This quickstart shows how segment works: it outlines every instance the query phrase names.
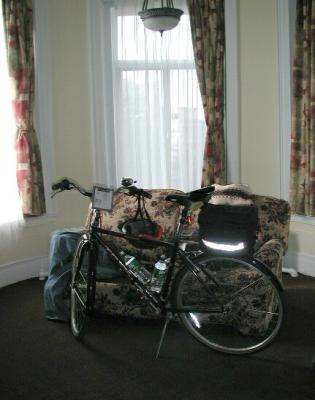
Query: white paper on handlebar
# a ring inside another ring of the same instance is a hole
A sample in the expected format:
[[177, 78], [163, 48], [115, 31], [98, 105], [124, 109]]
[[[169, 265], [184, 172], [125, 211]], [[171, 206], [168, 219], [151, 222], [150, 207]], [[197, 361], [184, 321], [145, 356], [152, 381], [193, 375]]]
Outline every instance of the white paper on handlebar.
[[97, 209], [105, 210], [108, 211], [112, 211], [113, 205], [113, 196], [114, 190], [115, 189], [104, 186], [106, 185], [97, 184], [93, 186], [92, 199], [92, 208]]

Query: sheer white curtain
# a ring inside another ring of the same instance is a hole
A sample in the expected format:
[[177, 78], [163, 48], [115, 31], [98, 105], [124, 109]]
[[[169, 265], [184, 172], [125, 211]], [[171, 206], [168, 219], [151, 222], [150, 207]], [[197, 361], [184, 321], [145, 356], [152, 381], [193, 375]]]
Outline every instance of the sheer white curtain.
[[170, 31], [164, 32], [162, 38], [159, 33], [146, 30], [137, 13], [142, 7], [142, 1], [122, 1], [118, 0], [112, 11], [113, 90], [114, 94], [115, 126], [115, 149], [113, 149], [115, 156], [117, 184], [122, 176], [130, 176], [136, 179], [143, 188], [177, 188], [186, 191], [200, 187], [206, 127], [195, 69], [189, 21], [184, 0], [175, 4], [186, 11], [177, 27]]
[[18, 191], [16, 176], [16, 163], [14, 147], [15, 131], [15, 125], [11, 103], [11, 99], [8, 75], [4, 34], [2, 12], [2, 1], [0, 4], [0, 80], [1, 84], [0, 97], [0, 185], [1, 189], [0, 202], [0, 247], [6, 246], [9, 241], [16, 237], [17, 232], [23, 221], [23, 217], [21, 203]]

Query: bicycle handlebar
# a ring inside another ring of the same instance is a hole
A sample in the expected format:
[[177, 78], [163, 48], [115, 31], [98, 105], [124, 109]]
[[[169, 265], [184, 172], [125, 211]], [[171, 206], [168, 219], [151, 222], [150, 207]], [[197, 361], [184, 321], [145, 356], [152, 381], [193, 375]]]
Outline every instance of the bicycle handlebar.
[[69, 180], [65, 178], [60, 181], [53, 184], [52, 185], [52, 190], [70, 190], [70, 182]]
[[74, 189], [78, 190], [81, 194], [85, 196], [90, 197], [92, 196], [92, 192], [87, 190], [82, 187], [77, 183], [74, 180], [66, 178], [62, 178], [62, 179], [52, 184], [52, 188], [53, 192], [52, 191], [51, 197], [54, 197], [56, 194], [61, 192], [65, 190], [70, 190]]
[[[172, 201], [179, 202], [187, 206], [189, 202], [201, 201], [205, 201], [208, 196], [215, 190], [214, 186], [209, 186], [203, 188], [192, 191], [185, 194], [170, 195], [166, 196], [166, 200]], [[81, 186], [73, 180], [67, 178], [63, 178], [58, 181], [52, 184], [52, 191], [51, 197], [53, 197], [57, 194], [65, 190], [70, 190], [74, 189], [78, 190], [81, 194], [88, 197], [92, 197], [92, 191], [88, 191]], [[129, 186], [123, 186], [118, 189], [119, 192], [123, 192], [129, 195], [134, 196], [141, 196], [151, 199], [152, 195], [144, 190], [140, 189], [133, 185]]]
[[123, 192], [130, 195], [134, 195], [138, 196], [139, 195], [150, 199], [152, 196], [151, 194], [147, 192], [142, 189], [140, 189], [135, 186], [130, 186], [126, 187], [122, 187], [118, 189], [118, 191]]
[[[63, 178], [58, 181], [52, 184], [52, 191], [51, 197], [54, 197], [56, 194], [66, 190], [70, 190], [74, 189], [78, 190], [81, 194], [88, 197], [92, 197], [92, 191], [88, 191], [78, 184], [78, 183], [71, 179], [65, 178]], [[126, 187], [122, 186], [117, 191], [124, 192], [129, 195], [139, 195], [148, 198], [152, 198], [152, 195], [142, 189], [140, 189], [135, 186], [130, 186]]]

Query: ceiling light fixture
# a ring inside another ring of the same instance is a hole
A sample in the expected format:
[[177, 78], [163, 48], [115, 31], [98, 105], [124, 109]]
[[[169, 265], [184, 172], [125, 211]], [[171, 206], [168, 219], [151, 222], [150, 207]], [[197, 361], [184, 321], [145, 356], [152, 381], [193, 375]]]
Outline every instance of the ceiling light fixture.
[[148, 9], [148, 0], [144, 0], [142, 10], [138, 14], [141, 18], [144, 24], [145, 28], [154, 31], [159, 31], [162, 35], [164, 31], [170, 30], [176, 27], [179, 22], [180, 18], [183, 13], [183, 11], [174, 7], [172, 0], [161, 1], [161, 8], [152, 8]]

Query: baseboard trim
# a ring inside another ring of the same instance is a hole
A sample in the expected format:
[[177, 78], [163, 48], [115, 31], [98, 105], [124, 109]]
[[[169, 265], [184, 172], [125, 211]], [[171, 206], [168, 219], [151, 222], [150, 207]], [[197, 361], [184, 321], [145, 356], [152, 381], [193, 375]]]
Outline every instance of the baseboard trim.
[[300, 252], [288, 251], [285, 257], [283, 272], [287, 272], [296, 276], [298, 272], [299, 273], [314, 277], [315, 277], [315, 255]]
[[0, 265], [0, 287], [7, 286], [17, 282], [36, 277], [43, 279], [48, 273], [48, 256], [40, 256], [30, 259], [26, 259], [6, 264]]

